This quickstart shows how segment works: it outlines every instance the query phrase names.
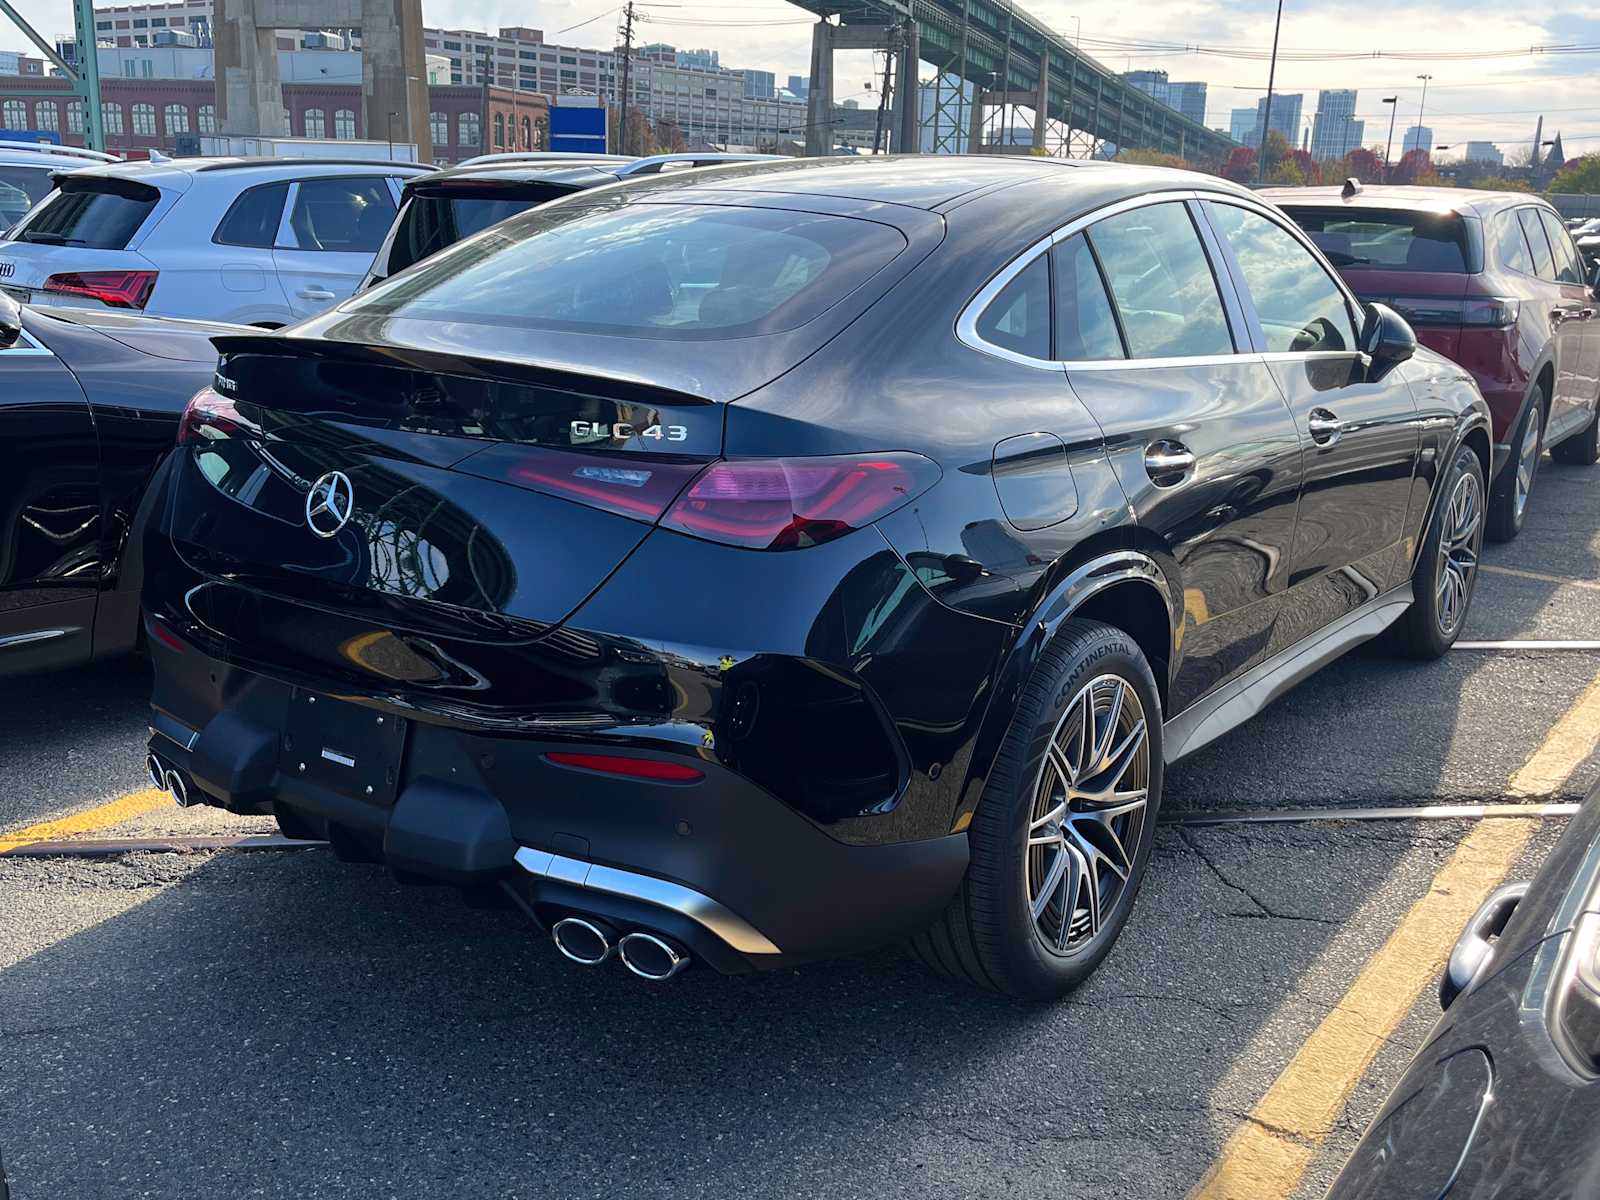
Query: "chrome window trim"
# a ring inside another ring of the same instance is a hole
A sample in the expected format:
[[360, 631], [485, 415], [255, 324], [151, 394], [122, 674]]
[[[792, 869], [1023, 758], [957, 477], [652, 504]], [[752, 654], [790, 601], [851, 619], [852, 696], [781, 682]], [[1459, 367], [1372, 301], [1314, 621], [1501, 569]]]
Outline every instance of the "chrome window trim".
[[[1000, 292], [1041, 254], [1104, 219], [1136, 209], [1169, 202], [1184, 203], [1212, 198], [1233, 199], [1230, 193], [1187, 189], [1143, 194], [1116, 201], [1073, 219], [1033, 244], [1004, 266], [969, 300], [956, 321], [957, 338], [971, 349], [1019, 365], [1052, 372], [1154, 369], [1260, 361], [1261, 356], [1250, 347], [1225, 354], [1160, 358], [1131, 358], [1096, 360], [1038, 359], [989, 343], [977, 333], [977, 323], [984, 311]], [[1226, 317], [1229, 311], [1218, 280], [1218, 298]], [[1204, 239], [1197, 228], [1196, 236], [1205, 250]], [[1209, 263], [1214, 274], [1220, 264]]]
[[20, 342], [10, 347], [0, 348], [0, 357], [6, 356], [15, 357], [55, 357], [54, 353], [36, 340], [26, 330], [22, 330]]

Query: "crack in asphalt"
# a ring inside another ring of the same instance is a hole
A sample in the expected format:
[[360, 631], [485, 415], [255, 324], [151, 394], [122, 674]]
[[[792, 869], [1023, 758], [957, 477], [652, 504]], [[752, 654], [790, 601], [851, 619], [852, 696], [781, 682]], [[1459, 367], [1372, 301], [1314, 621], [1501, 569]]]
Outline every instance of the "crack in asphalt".
[[1332, 919], [1277, 911], [1260, 898], [1253, 890], [1232, 880], [1201, 846], [1192, 831], [1183, 827], [1175, 827], [1178, 836], [1195, 854], [1224, 886], [1246, 897], [1257, 908], [1256, 912], [1229, 912], [1221, 915], [1232, 917], [1254, 919], [1271, 919], [1312, 923], [1323, 925], [1335, 925], [1341, 923]]

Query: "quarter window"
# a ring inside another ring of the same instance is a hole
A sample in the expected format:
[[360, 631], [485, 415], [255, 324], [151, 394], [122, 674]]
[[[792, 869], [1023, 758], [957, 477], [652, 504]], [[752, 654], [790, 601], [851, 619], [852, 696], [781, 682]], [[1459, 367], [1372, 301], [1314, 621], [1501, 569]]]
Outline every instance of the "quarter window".
[[1229, 245], [1255, 306], [1268, 352], [1350, 351], [1355, 348], [1355, 331], [1343, 293], [1303, 244], [1271, 220], [1236, 205], [1207, 202], [1206, 209], [1213, 226]]
[[1517, 213], [1513, 210], [1500, 213], [1495, 221], [1496, 248], [1501, 263], [1508, 268], [1531, 276], [1535, 270], [1533, 259]]
[[1088, 235], [1106, 277], [1131, 358], [1142, 359], [1233, 354], [1235, 350], [1213, 273], [1187, 209], [1181, 201], [1148, 205], [1095, 222]]
[[1533, 256], [1537, 275], [1548, 280], [1554, 280], [1554, 265], [1548, 241], [1545, 235], [1536, 209], [1524, 207], [1516, 211]]
[[1583, 274], [1576, 251], [1567, 232], [1553, 213], [1539, 209], [1539, 215], [1545, 229], [1553, 254], [1556, 277], [1560, 282], [1572, 284], [1583, 284]]
[[1055, 359], [1071, 361], [1089, 361], [1125, 358], [1125, 352], [1105, 285], [1086, 238], [1079, 233], [1057, 245], [1052, 252], [1055, 302]]
[[270, 248], [274, 245], [288, 188], [287, 182], [250, 188], [237, 198], [220, 224], [213, 240], [220, 244], [245, 247]]
[[1051, 287], [1048, 255], [1040, 254], [1005, 286], [984, 310], [976, 325], [977, 336], [992, 345], [1032, 358], [1047, 360], [1051, 355], [1050, 313]]

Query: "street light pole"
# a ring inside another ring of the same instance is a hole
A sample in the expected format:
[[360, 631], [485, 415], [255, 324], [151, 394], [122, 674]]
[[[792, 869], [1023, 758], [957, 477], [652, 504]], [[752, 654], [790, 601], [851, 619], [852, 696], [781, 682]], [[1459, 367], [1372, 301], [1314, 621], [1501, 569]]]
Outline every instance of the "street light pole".
[[1422, 94], [1419, 103], [1419, 113], [1417, 123], [1417, 148], [1421, 148], [1420, 144], [1422, 136], [1423, 116], [1425, 109], [1426, 94], [1428, 83], [1432, 79], [1432, 74], [1421, 74], [1416, 77], [1423, 82]]
[[1398, 95], [1381, 99], [1383, 103], [1391, 106], [1391, 121], [1384, 159], [1384, 178], [1386, 182], [1389, 171], [1392, 148], [1392, 142], [1398, 106]]
[[1272, 52], [1269, 67], [1269, 82], [1262, 122], [1262, 127], [1258, 152], [1258, 185], [1264, 182], [1265, 160], [1265, 149], [1270, 128], [1275, 80], [1275, 72], [1283, 5], [1283, 0], [1278, 0], [1277, 5]]

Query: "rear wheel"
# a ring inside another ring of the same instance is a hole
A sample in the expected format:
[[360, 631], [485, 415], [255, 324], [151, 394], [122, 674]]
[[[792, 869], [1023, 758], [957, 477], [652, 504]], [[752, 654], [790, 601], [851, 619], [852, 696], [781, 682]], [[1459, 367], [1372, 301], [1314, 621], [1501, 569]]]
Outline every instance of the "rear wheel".
[[1103, 959], [1127, 922], [1149, 858], [1162, 783], [1161, 707], [1153, 672], [1135, 641], [1120, 629], [1087, 620], [1066, 621], [1044, 653], [1022, 696], [969, 831], [972, 861], [959, 891], [942, 917], [912, 941], [912, 950], [922, 961], [953, 978], [1017, 996], [1053, 1000], [1079, 985]]
[[1430, 527], [1413, 575], [1414, 601], [1405, 614], [1391, 629], [1389, 643], [1396, 651], [1421, 660], [1441, 657], [1459, 637], [1466, 620], [1474, 591], [1485, 526], [1483, 469], [1475, 452], [1462, 446], [1448, 471]]
[[1538, 471], [1542, 448], [1544, 400], [1542, 389], [1535, 391], [1512, 440], [1515, 457], [1504, 472], [1491, 500], [1488, 512], [1488, 536], [1493, 540], [1503, 542], [1515, 538], [1524, 524], [1527, 505]]
[[1597, 411], [1585, 428], [1577, 434], [1551, 447], [1551, 455], [1554, 461], [1567, 465], [1588, 466], [1600, 461], [1600, 410]]

